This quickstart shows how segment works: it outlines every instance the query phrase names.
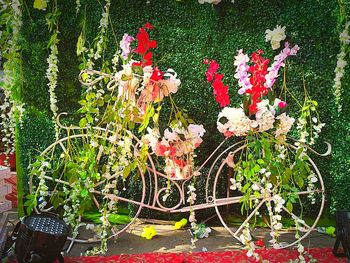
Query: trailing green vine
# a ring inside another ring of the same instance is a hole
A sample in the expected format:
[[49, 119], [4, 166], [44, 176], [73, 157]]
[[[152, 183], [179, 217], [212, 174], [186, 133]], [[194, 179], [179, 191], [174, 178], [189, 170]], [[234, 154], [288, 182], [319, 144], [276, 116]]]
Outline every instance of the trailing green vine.
[[0, 93], [3, 93], [3, 100], [0, 106], [0, 136], [1, 140], [0, 144], [3, 151], [7, 154], [15, 152], [15, 128], [17, 119], [21, 124], [21, 119], [25, 108], [21, 102], [21, 88], [22, 84], [21, 75], [21, 56], [19, 44], [19, 34], [22, 23], [21, 19], [22, 15], [22, 9], [21, 1], [17, 0], [11, 1], [7, 0], [1, 2], [0, 25], [0, 29], [5, 28], [5, 30], [0, 32], [0, 66], [3, 59], [3, 67], [4, 73], [2, 78], [0, 78]]

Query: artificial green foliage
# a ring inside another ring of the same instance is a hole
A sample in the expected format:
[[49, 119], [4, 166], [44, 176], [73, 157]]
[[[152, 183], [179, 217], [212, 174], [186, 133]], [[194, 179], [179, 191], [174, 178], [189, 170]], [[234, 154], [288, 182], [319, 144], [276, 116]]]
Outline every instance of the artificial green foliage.
[[[125, 32], [135, 36], [138, 28], [148, 21], [156, 27], [151, 33], [151, 38], [157, 40], [158, 46], [154, 53], [154, 63], [164, 70], [166, 66], [173, 68], [183, 83], [174, 99], [179, 106], [186, 109], [195, 122], [203, 124], [207, 131], [198, 153], [198, 162], [201, 163], [213, 150], [223, 138], [216, 129], [216, 118], [220, 109], [204, 76], [206, 68], [201, 61], [205, 58], [218, 60], [225, 75], [224, 82], [230, 86], [231, 105], [237, 107], [241, 97], [237, 94], [238, 86], [234, 77], [233, 60], [237, 49], [243, 48], [247, 54], [259, 49], [270, 50], [269, 43], [265, 42], [264, 33], [266, 29], [273, 29], [277, 24], [286, 26], [287, 36], [290, 41], [301, 46], [298, 56], [287, 64], [287, 85], [301, 100], [306, 85], [312, 99], [319, 102], [320, 119], [327, 124], [315, 149], [322, 152], [325, 148], [321, 141], [329, 141], [333, 147], [332, 156], [314, 158], [326, 183], [327, 208], [332, 212], [339, 208], [350, 209], [350, 181], [349, 177], [350, 167], [349, 149], [350, 143], [350, 114], [348, 106], [350, 102], [350, 75], [348, 66], [342, 82], [343, 86], [342, 102], [344, 111], [338, 113], [334, 103], [334, 96], [332, 88], [337, 54], [340, 48], [338, 36], [342, 28], [339, 19], [339, 6], [337, 1], [317, 0], [301, 1], [237, 0], [234, 4], [224, 1], [216, 6], [200, 4], [195, 0], [180, 1], [166, 0], [151, 0], [149, 4], [142, 0], [112, 1], [107, 48], [105, 56], [106, 61], [111, 58], [119, 44], [120, 39]], [[20, 171], [19, 184], [21, 197], [27, 181], [27, 167], [31, 159], [54, 140], [45, 74], [47, 66], [46, 59], [49, 53], [46, 48], [50, 37], [45, 22], [45, 11], [32, 9], [32, 1], [26, 1], [27, 7], [24, 16], [21, 45], [22, 49], [24, 87], [22, 93], [26, 108], [30, 109], [18, 134], [18, 151]], [[58, 3], [61, 14], [59, 21], [60, 28], [59, 59], [59, 84], [57, 90], [59, 111], [68, 111], [75, 114], [82, 89], [77, 80], [80, 62], [76, 54], [76, 45], [81, 29], [82, 22], [86, 16], [86, 48], [96, 36], [104, 2], [95, 0], [81, 0], [82, 8], [77, 16], [72, 1], [65, 0]], [[346, 9], [348, 20], [350, 7], [347, 1], [343, 1]], [[170, 110], [169, 103], [165, 108], [165, 112]], [[273, 54], [267, 53], [271, 60]], [[290, 104], [291, 112], [294, 104]], [[281, 82], [275, 84], [280, 87]]]
[[49, 117], [44, 113], [32, 108], [27, 108], [24, 116], [23, 117], [22, 124], [17, 126], [16, 140], [17, 144], [16, 150], [17, 156], [17, 175], [18, 203], [19, 211], [23, 216], [23, 203], [25, 196], [28, 191], [28, 187], [29, 176], [28, 165], [35, 161], [35, 157], [39, 155], [43, 150], [53, 142], [54, 138], [54, 131], [52, 122], [50, 117]]

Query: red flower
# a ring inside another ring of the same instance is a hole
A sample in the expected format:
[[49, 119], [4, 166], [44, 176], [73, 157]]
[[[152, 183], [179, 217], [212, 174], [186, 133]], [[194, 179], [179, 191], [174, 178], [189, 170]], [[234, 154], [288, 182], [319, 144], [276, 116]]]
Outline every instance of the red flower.
[[214, 60], [213, 60], [209, 63], [209, 67], [206, 73], [205, 74], [208, 82], [212, 81], [213, 79], [214, 74], [215, 74], [219, 67], [219, 64]]
[[137, 47], [134, 51], [134, 53], [141, 55], [143, 63], [142, 64], [143, 68], [145, 66], [152, 65], [152, 53], [148, 50], [156, 48], [157, 44], [155, 40], [150, 40], [148, 33], [147, 34], [146, 29], [152, 29], [153, 27], [151, 24], [147, 23], [143, 26], [145, 27], [140, 28], [138, 34], [136, 35], [137, 43]]
[[144, 28], [152, 30], [154, 27], [155, 26], [151, 25], [148, 21], [145, 25], [144, 23], [144, 27], [143, 25]]
[[224, 74], [220, 74], [216, 73], [219, 67], [219, 64], [214, 60], [210, 61], [206, 59], [202, 62], [205, 64], [209, 64], [208, 70], [205, 74], [208, 82], [212, 82], [213, 92], [215, 96], [216, 101], [219, 103], [220, 107], [224, 107], [230, 104], [230, 99], [228, 93], [228, 86], [225, 86], [222, 80], [224, 76]]
[[153, 69], [153, 72], [150, 78], [152, 80], [156, 82], [157, 81], [161, 80], [163, 77], [163, 72], [156, 67], [156, 68]]
[[267, 95], [268, 91], [265, 85], [266, 80], [265, 75], [269, 72], [267, 71], [269, 60], [259, 55], [261, 55], [265, 53], [261, 50], [257, 50], [259, 51], [253, 53], [251, 57], [251, 61], [253, 62], [253, 65], [249, 67], [248, 71], [251, 73], [250, 82], [252, 84], [252, 88], [245, 93], [252, 95], [251, 96], [251, 105], [249, 105], [249, 111], [251, 115], [255, 114], [257, 111], [257, 103], [261, 101], [262, 96]]
[[142, 66], [142, 62], [133, 62], [132, 64], [133, 68], [134, 66], [137, 67], [137, 66], [141, 67]]
[[180, 167], [182, 170], [187, 164], [188, 163], [184, 160], [179, 159], [175, 158], [173, 158], [174, 163]]

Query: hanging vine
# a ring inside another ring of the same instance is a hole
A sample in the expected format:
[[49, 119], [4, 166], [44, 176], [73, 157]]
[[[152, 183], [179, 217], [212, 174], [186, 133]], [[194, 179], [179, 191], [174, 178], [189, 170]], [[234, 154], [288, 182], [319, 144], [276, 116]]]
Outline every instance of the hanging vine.
[[338, 112], [341, 112], [342, 108], [341, 100], [342, 90], [342, 85], [341, 81], [343, 77], [345, 72], [345, 68], [349, 62], [345, 61], [350, 50], [350, 45], [349, 47], [350, 41], [349, 30], [350, 22], [346, 21], [346, 9], [343, 1], [339, 1], [340, 10], [339, 23], [341, 27], [345, 26], [343, 30], [339, 36], [340, 46], [341, 46], [340, 51], [337, 56], [337, 63], [336, 67], [334, 71], [335, 73], [334, 84], [333, 86], [335, 98], [335, 102]]
[[[92, 49], [91, 47], [89, 50], [88, 57], [87, 61], [86, 66], [88, 69], [92, 69], [94, 66], [96, 61], [100, 59], [104, 60], [103, 59], [107, 44], [107, 33], [109, 22], [109, 13], [111, 2], [110, 0], [106, 0], [105, 4], [103, 8], [102, 16], [100, 20], [99, 27], [99, 31], [96, 37], [93, 41]], [[106, 64], [102, 63], [102, 69], [104, 69], [105, 65]]]
[[52, 6], [52, 12], [46, 15], [46, 23], [51, 34], [52, 34], [48, 44], [50, 51], [49, 57], [47, 59], [48, 67], [46, 72], [46, 76], [49, 82], [48, 83], [50, 99], [50, 108], [53, 114], [52, 118], [55, 125], [56, 137], [58, 139], [58, 127], [56, 123], [57, 113], [58, 109], [57, 102], [57, 97], [55, 91], [57, 87], [58, 71], [58, 47], [59, 41], [58, 34], [59, 36], [58, 20], [60, 13], [59, 8], [58, 10], [57, 0], [54, 0]]
[[19, 32], [22, 25], [21, 19], [22, 17], [21, 2], [17, 0], [0, 1], [1, 12], [0, 21], [0, 29], [4, 27], [5, 31], [0, 31], [0, 66], [3, 61], [2, 67], [3, 69], [3, 75], [0, 79], [0, 94], [2, 94], [2, 100], [0, 106], [0, 135], [1, 141], [0, 143], [6, 155], [15, 151], [15, 129], [17, 120], [21, 123], [24, 108], [20, 98], [21, 80], [21, 55], [18, 42], [19, 38]]

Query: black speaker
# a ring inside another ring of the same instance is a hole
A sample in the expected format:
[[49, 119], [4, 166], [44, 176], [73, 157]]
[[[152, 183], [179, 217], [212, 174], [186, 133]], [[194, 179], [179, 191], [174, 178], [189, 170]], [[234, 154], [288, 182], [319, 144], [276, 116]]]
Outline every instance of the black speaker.
[[60, 219], [56, 216], [51, 214], [43, 213], [41, 214], [31, 215], [24, 218], [17, 227], [17, 233], [15, 233], [16, 238], [15, 245], [15, 254], [19, 263], [51, 263], [58, 259], [62, 263], [64, 258], [60, 255], [69, 233], [69, 229], [65, 222]]
[[[338, 257], [346, 257], [350, 262], [350, 213], [345, 210], [340, 210], [336, 212], [336, 239], [333, 250], [333, 254]], [[338, 252], [339, 246], [341, 243], [343, 250], [343, 252]]]

